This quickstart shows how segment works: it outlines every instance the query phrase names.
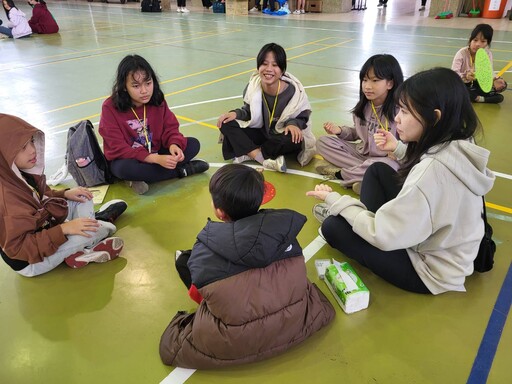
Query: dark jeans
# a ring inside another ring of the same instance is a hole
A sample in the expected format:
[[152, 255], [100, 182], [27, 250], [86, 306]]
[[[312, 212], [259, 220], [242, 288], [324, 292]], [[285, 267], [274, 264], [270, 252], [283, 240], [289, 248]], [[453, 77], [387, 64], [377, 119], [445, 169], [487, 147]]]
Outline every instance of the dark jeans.
[[[351, 225], [341, 216], [329, 216], [322, 224], [322, 232], [328, 244], [372, 271], [377, 275], [392, 284], [407, 291], [426, 294], [430, 292], [416, 272], [405, 249], [389, 251], [383, 251], [369, 243], [354, 232]], [[367, 170], [363, 179], [361, 193], [361, 200], [371, 212], [375, 212], [385, 203], [395, 197], [399, 192], [401, 187], [396, 176], [396, 171], [383, 162], [378, 162], [371, 165]]]
[[[184, 166], [197, 155], [200, 149], [200, 142], [195, 138], [191, 137], [187, 137], [187, 146], [184, 152], [185, 159], [177, 165], [176, 169], [167, 169], [157, 164], [153, 164], [141, 162], [135, 159], [119, 159], [111, 161], [110, 164], [111, 171], [118, 179], [133, 181], [144, 181], [150, 183], [166, 180], [179, 177], [177, 168]], [[158, 154], [169, 154], [168, 148], [161, 148]]]
[[258, 148], [261, 149], [264, 159], [274, 159], [281, 155], [285, 155], [299, 152], [302, 148], [302, 143], [293, 143], [291, 134], [286, 135], [282, 134], [272, 135], [267, 136], [263, 128], [241, 128], [237, 122], [234, 120], [222, 125], [220, 130], [224, 136], [224, 140], [222, 146], [223, 158], [227, 160], [244, 155]]

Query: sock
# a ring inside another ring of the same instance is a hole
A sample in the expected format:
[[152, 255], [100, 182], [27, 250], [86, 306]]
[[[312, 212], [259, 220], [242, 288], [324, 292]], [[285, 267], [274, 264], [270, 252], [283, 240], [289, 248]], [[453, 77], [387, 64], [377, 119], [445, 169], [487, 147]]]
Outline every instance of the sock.
[[263, 164], [264, 159], [262, 154], [260, 151], [256, 156], [254, 160], [256, 160], [258, 163]]

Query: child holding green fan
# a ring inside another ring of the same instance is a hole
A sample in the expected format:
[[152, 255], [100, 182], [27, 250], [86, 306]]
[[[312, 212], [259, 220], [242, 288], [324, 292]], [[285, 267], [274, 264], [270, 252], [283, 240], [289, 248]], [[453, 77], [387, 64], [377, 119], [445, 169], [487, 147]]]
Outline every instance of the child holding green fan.
[[488, 24], [478, 24], [472, 31], [469, 39], [468, 46], [459, 50], [453, 59], [452, 68], [462, 79], [466, 85], [472, 102], [492, 103], [500, 103], [505, 99], [501, 93], [508, 87], [506, 81], [500, 77], [494, 77], [492, 86], [490, 92], [485, 92], [482, 88], [475, 76], [475, 59], [478, 49], [483, 48], [488, 56], [492, 67], [493, 56], [490, 48], [493, 35], [493, 28]]

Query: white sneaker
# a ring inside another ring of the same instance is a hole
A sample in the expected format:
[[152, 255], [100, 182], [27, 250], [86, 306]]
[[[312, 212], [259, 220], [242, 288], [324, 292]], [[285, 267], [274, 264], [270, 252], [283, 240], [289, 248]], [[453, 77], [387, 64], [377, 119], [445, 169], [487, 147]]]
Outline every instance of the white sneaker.
[[313, 215], [321, 224], [329, 215], [329, 208], [327, 204], [325, 203], [319, 203], [315, 205], [314, 206], [312, 210]]
[[258, 12], [259, 11], [257, 7], [253, 7], [253, 8], [248, 11], [250, 12]]
[[244, 162], [250, 161], [254, 160], [252, 158], [246, 155], [241, 155], [243, 156], [235, 157], [232, 162], [234, 164], [240, 164]]
[[68, 169], [67, 164], [63, 164], [56, 172], [47, 179], [47, 184], [50, 186], [55, 186], [59, 184], [66, 179], [66, 178], [68, 174]]
[[190, 11], [185, 7], [184, 6], [181, 10], [182, 13], [190, 13]]
[[301, 14], [305, 14], [305, 10], [303, 9], [301, 10], [300, 11]]
[[294, 11], [293, 14], [300, 14], [301, 13], [300, 10], [298, 10], [298, 9]]
[[274, 160], [275, 159], [267, 159], [263, 161], [263, 167], [284, 173], [287, 169], [285, 161], [284, 156], [281, 155]]
[[178, 7], [176, 11], [178, 13], [182, 13], [183, 11], [182, 12], [182, 7]]

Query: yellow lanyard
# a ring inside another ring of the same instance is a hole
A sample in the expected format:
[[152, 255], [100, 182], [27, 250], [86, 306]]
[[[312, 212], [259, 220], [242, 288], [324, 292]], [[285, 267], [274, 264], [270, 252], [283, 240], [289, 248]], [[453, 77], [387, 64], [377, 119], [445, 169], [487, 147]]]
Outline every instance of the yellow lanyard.
[[278, 99], [278, 95], [280, 90], [280, 81], [281, 83], [280, 79], [278, 83], [278, 88], [276, 94], [273, 107], [272, 112], [271, 112], [263, 90], [263, 88], [262, 86], [263, 99], [267, 108], [269, 116], [270, 116], [269, 126], [269, 130], [272, 124], [274, 115], [275, 112]]
[[143, 130], [143, 134], [144, 134], [147, 145], [148, 151], [151, 155], [151, 141], [149, 140], [147, 127], [146, 124], [146, 105], [144, 104], [143, 110], [144, 115], [143, 116], [144, 119], [141, 121], [133, 107], [131, 109], [136, 118], [142, 126]]
[[378, 115], [374, 105], [373, 101], [369, 101], [371, 102], [371, 106], [374, 114], [380, 126], [383, 130], [387, 131], [389, 130], [388, 125], [388, 119], [385, 117], [384, 116], [385, 122], [385, 127], [382, 123]]

